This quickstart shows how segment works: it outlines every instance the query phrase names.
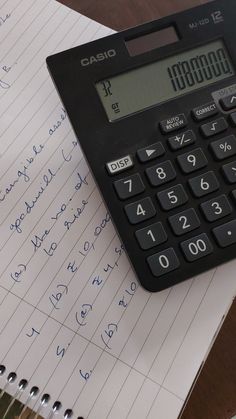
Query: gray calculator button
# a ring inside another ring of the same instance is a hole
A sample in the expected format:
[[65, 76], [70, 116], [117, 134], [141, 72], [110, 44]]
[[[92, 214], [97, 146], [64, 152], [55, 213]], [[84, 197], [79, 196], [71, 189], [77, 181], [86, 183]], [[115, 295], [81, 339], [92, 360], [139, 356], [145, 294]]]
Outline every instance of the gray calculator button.
[[196, 137], [193, 131], [192, 130], [188, 130], [188, 131], [183, 132], [175, 135], [175, 136], [169, 138], [168, 141], [170, 148], [174, 151], [181, 149], [194, 143], [195, 143], [196, 139]]
[[139, 149], [137, 152], [138, 157], [140, 161], [140, 162], [144, 163], [159, 157], [165, 154], [165, 150], [163, 145], [161, 142], [157, 142], [157, 143], [151, 145], [145, 148]]
[[146, 170], [146, 174], [148, 178], [148, 179], [152, 186], [159, 186], [168, 182], [176, 178], [176, 173], [171, 161], [165, 161], [149, 168]]
[[223, 138], [219, 140], [215, 141], [210, 144], [210, 148], [214, 156], [217, 160], [222, 160], [232, 156], [236, 154], [236, 138], [233, 134]]
[[214, 101], [206, 104], [205, 104], [193, 109], [192, 112], [193, 116], [196, 121], [200, 121], [210, 117], [218, 113], [218, 109], [215, 102]]
[[235, 94], [231, 94], [231, 95], [225, 97], [220, 100], [220, 103], [222, 107], [225, 111], [228, 111], [232, 109], [236, 108], [236, 96]]
[[167, 249], [148, 257], [147, 262], [150, 268], [152, 273], [155, 277], [159, 277], [177, 269], [180, 265], [179, 259], [178, 258], [173, 248], [169, 248]]
[[191, 173], [200, 169], [207, 166], [208, 162], [206, 157], [204, 153], [201, 148], [196, 149], [190, 151], [190, 152], [180, 155], [177, 158], [178, 163], [184, 173], [187, 174]]
[[194, 230], [200, 226], [200, 221], [194, 209], [192, 208], [191, 208], [184, 211], [168, 218], [169, 222], [174, 233], [178, 236], [185, 234], [190, 231]]
[[185, 257], [188, 262], [193, 262], [212, 253], [213, 252], [213, 248], [211, 243], [208, 237], [204, 232], [203, 234], [193, 237], [181, 243], [180, 245]]
[[132, 224], [137, 224], [148, 219], [152, 218], [156, 214], [156, 210], [152, 201], [150, 197], [147, 197], [143, 199], [127, 205], [125, 207], [125, 211], [129, 221]]
[[227, 181], [231, 184], [232, 184], [236, 183], [236, 161], [234, 161], [232, 162], [227, 164], [222, 167], [222, 170], [225, 177]]
[[224, 248], [236, 243], [236, 220], [234, 220], [213, 229], [213, 233], [219, 246], [223, 247]]
[[211, 193], [219, 189], [220, 186], [218, 181], [213, 171], [211, 171], [191, 179], [188, 181], [190, 188], [192, 192], [195, 197], [199, 198], [206, 195]]
[[161, 206], [163, 210], [168, 211], [172, 209], [180, 206], [184, 204], [188, 201], [188, 197], [182, 185], [180, 184], [179, 184], [172, 187], [158, 193], [157, 197]]
[[235, 128], [236, 124], [236, 112], [234, 112], [230, 114], [230, 121]]
[[121, 172], [133, 167], [134, 164], [132, 159], [130, 155], [128, 155], [107, 163], [106, 166], [107, 170], [110, 175], [114, 175]]
[[123, 200], [137, 195], [141, 193], [145, 190], [145, 187], [142, 180], [140, 175], [137, 173], [135, 174], [130, 176], [119, 180], [113, 183], [116, 191], [119, 198]]
[[183, 128], [187, 125], [187, 120], [184, 114], [179, 114], [170, 117], [167, 119], [160, 122], [160, 127], [162, 132], [166, 134], [173, 131]]
[[140, 246], [143, 250], [147, 250], [154, 247], [167, 241], [167, 235], [165, 231], [161, 222], [157, 222], [144, 228], [140, 230], [136, 231], [135, 235]]
[[224, 117], [222, 117], [215, 120], [205, 124], [201, 126], [201, 131], [203, 135], [207, 138], [209, 138], [220, 133], [225, 131], [228, 127], [228, 124]]
[[222, 195], [203, 203], [200, 206], [203, 213], [208, 222], [213, 222], [226, 216], [232, 213], [232, 208], [226, 195]]

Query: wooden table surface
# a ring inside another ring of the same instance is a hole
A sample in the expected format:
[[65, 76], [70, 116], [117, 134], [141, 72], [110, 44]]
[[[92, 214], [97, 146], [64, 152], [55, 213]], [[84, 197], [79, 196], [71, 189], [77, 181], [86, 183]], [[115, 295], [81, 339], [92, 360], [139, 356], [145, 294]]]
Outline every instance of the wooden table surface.
[[[190, 396], [186, 406], [181, 416], [181, 419], [229, 419], [236, 414], [236, 300], [235, 300], [203, 368]], [[209, 2], [209, 0], [115, 0], [57, 0], [62, 3], [97, 21], [116, 30], [120, 30], [174, 13], [192, 7]]]

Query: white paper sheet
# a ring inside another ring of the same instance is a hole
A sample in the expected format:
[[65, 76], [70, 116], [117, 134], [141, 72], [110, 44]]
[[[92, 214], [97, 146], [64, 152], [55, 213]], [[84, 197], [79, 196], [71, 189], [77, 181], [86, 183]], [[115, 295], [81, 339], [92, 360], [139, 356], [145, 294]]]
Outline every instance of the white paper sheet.
[[[18, 381], [23, 378], [29, 381], [28, 389], [19, 397], [36, 410], [40, 407], [39, 399], [46, 392], [52, 396], [49, 405], [40, 411], [45, 418], [51, 415], [53, 401], [60, 400], [62, 407], [57, 417], [62, 418], [67, 407], [73, 409], [75, 418], [80, 415], [90, 419], [176, 419], [218, 326], [236, 291], [235, 271], [236, 262], [231, 263], [158, 294], [150, 294], [140, 287], [130, 267], [119, 239], [116, 235], [112, 223], [93, 180], [46, 68], [45, 57], [53, 53], [110, 34], [111, 30], [76, 13], [52, 0], [0, 0], [0, 43], [1, 47], [0, 70], [0, 211], [1, 217], [0, 252], [0, 364], [6, 365], [6, 372], [0, 379], [0, 387], [4, 387], [8, 372], [17, 371], [17, 381], [5, 389], [14, 395]], [[34, 384], [40, 388], [39, 398], [28, 400], [29, 390]]]

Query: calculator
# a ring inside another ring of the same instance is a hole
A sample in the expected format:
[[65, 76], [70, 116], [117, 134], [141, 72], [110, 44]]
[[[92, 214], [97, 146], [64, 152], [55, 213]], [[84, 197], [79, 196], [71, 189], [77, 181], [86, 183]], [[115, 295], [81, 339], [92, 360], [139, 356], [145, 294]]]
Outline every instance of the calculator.
[[160, 291], [232, 259], [236, 256], [236, 9], [235, 0], [217, 0], [207, 4], [94, 41], [48, 57], [47, 64], [79, 142], [139, 281], [144, 288], [152, 292]]

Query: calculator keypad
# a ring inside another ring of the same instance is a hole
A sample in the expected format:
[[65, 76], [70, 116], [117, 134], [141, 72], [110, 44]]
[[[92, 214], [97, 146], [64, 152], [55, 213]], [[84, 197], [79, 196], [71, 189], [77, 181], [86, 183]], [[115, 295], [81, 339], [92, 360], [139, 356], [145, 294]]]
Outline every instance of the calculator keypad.
[[165, 149], [162, 143], [161, 142], [157, 142], [157, 143], [151, 145], [145, 148], [140, 149], [137, 151], [137, 155], [140, 161], [140, 162], [145, 163], [156, 158], [161, 156], [165, 154]]
[[114, 182], [114, 186], [118, 196], [120, 199], [124, 200], [137, 195], [141, 193], [145, 190], [145, 187], [140, 175], [137, 173], [135, 174], [130, 176]]
[[223, 166], [222, 169], [224, 175], [226, 180], [231, 184], [232, 184], [236, 183], [236, 161], [233, 161]]
[[194, 230], [200, 226], [200, 221], [197, 215], [195, 209], [191, 208], [172, 216], [168, 219], [172, 229], [174, 233], [178, 236], [185, 234], [190, 231]]
[[138, 230], [135, 234], [139, 244], [141, 248], [145, 250], [150, 249], [167, 241], [167, 235], [165, 231], [161, 222], [157, 222], [145, 228]]
[[160, 204], [163, 210], [168, 211], [173, 209], [174, 208], [181, 206], [187, 202], [188, 201], [188, 197], [182, 185], [180, 184], [179, 184], [172, 187], [162, 191], [157, 194], [157, 197]]
[[232, 213], [232, 208], [228, 199], [225, 194], [217, 197], [205, 202], [200, 205], [202, 211], [205, 217], [209, 222], [213, 222], [226, 216]]
[[188, 183], [193, 194], [196, 198], [200, 198], [213, 192], [219, 189], [220, 186], [218, 181], [213, 171], [211, 171], [190, 179]]
[[[236, 138], [232, 130], [232, 126], [236, 126], [236, 103], [234, 104], [235, 112], [213, 119], [221, 111], [214, 102], [209, 102], [204, 105], [197, 107], [191, 111], [192, 121], [198, 124], [196, 129], [185, 129], [188, 123], [185, 114], [178, 114], [160, 122], [160, 129], [163, 135], [157, 142], [150, 142], [147, 147], [140, 148], [129, 155], [109, 163], [112, 171], [120, 175], [113, 183], [117, 198], [123, 201], [131, 199], [128, 203], [124, 203], [124, 209], [128, 222], [134, 226], [132, 233], [137, 246], [142, 252], [151, 274], [156, 278], [167, 278], [175, 272], [178, 277], [182, 264], [193, 264], [200, 259], [210, 257], [214, 252], [215, 246], [222, 249], [236, 243], [236, 218], [232, 221], [232, 216], [236, 202], [236, 190], [222, 190], [223, 181], [227, 189], [236, 182], [236, 159], [231, 159], [236, 153]], [[127, 164], [132, 171], [130, 175], [121, 176], [120, 172], [127, 169]], [[225, 109], [227, 100], [220, 105]], [[207, 118], [211, 118], [209, 122], [203, 123]], [[171, 135], [172, 131], [179, 131]], [[231, 122], [230, 128], [227, 119]], [[217, 135], [218, 139], [212, 138]], [[140, 195], [140, 199], [135, 198]]]
[[176, 178], [176, 172], [171, 161], [166, 161], [151, 167], [146, 170], [146, 174], [151, 185], [154, 186], [159, 186], [168, 182]]
[[187, 130], [189, 131], [186, 131], [169, 138], [168, 141], [171, 150], [176, 151], [186, 147], [196, 142], [196, 137], [193, 131], [191, 130]]
[[213, 233], [220, 247], [227, 247], [231, 245], [236, 243], [236, 220], [234, 220], [213, 229]]
[[206, 157], [202, 149], [198, 148], [187, 153], [181, 155], [177, 157], [177, 160], [180, 167], [183, 172], [183, 173], [188, 174], [196, 171], [207, 166], [208, 162]]
[[204, 136], [204, 137], [209, 138], [223, 132], [227, 130], [228, 126], [228, 124], [225, 118], [221, 117], [211, 122], [205, 124], [201, 126], [201, 131]]
[[147, 197], [143, 199], [127, 205], [125, 207], [125, 211], [129, 221], [132, 224], [137, 224], [153, 217], [156, 215], [156, 210], [154, 205], [150, 197]]
[[215, 158], [220, 161], [228, 158], [235, 155], [236, 153], [236, 139], [234, 135], [230, 135], [219, 140], [215, 141], [210, 144], [210, 148]]
[[189, 262], [193, 262], [206, 256], [212, 253], [213, 252], [213, 248], [211, 243], [207, 235], [208, 234], [203, 233], [203, 234], [193, 237], [181, 243], [181, 248], [187, 261]]
[[155, 277], [159, 277], [164, 275], [171, 271], [175, 270], [180, 266], [180, 262], [173, 248], [169, 248], [161, 252], [155, 254], [147, 258], [147, 261], [150, 268], [152, 272]]

